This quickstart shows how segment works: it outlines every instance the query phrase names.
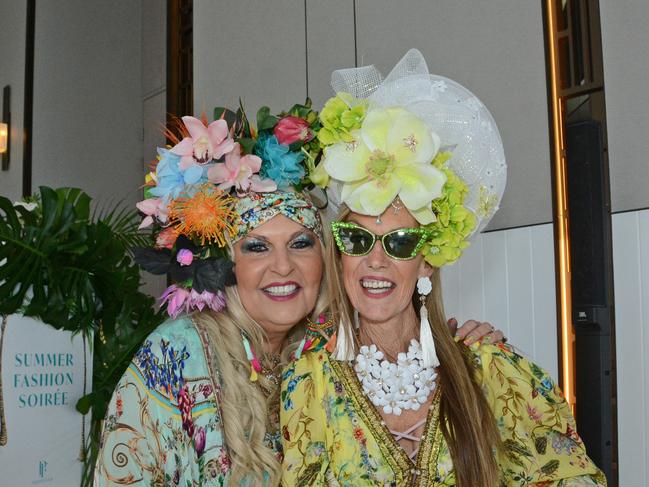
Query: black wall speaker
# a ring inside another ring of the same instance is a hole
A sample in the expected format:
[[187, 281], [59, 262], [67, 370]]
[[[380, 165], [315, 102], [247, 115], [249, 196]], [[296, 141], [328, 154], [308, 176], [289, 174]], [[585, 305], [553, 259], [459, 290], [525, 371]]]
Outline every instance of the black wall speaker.
[[612, 255], [607, 173], [603, 147], [601, 122], [589, 120], [566, 125], [566, 146], [569, 226], [571, 266], [571, 283], [573, 314], [573, 325], [576, 336], [576, 392], [577, 400], [576, 415], [578, 430], [586, 445], [589, 455], [611, 480], [617, 477], [614, 472], [616, 455], [615, 434], [616, 429], [614, 401], [614, 361], [612, 331], [613, 325], [612, 280]]

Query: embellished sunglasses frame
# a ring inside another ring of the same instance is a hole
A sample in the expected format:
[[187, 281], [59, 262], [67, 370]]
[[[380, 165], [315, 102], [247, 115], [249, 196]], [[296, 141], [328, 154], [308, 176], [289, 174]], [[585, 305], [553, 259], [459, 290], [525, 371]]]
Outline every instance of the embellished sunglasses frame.
[[[375, 234], [366, 228], [354, 223], [337, 221], [330, 224], [335, 242], [341, 253], [349, 256], [358, 257], [368, 255], [373, 249], [377, 241], [380, 240], [384, 251], [390, 258], [397, 260], [410, 260], [414, 258], [425, 244], [427, 240], [433, 236], [433, 232], [421, 227], [411, 228], [409, 227], [396, 229], [381, 235]], [[399, 232], [411, 233], [419, 235], [419, 241], [411, 253], [408, 257], [398, 257], [389, 252], [386, 247], [385, 238]], [[360, 229], [368, 234], [373, 238], [368, 250], [363, 253], [351, 253], [346, 251], [339, 232], [340, 229]]]

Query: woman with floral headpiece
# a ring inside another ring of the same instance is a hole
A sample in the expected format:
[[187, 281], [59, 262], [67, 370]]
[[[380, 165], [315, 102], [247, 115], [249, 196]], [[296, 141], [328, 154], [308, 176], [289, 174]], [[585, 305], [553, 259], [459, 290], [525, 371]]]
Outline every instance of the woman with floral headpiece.
[[505, 165], [500, 135], [488, 111], [476, 97], [453, 81], [430, 74], [421, 53], [412, 49], [385, 80], [374, 85], [356, 80], [381, 80], [372, 67], [334, 73], [333, 83], [351, 92], [328, 101], [321, 113], [325, 142], [323, 182], [342, 204], [338, 219], [330, 225], [335, 242], [325, 255], [333, 317], [339, 324], [336, 337], [325, 349], [307, 351], [283, 373], [280, 411], [284, 446], [283, 482], [288, 485], [495, 487], [500, 485], [606, 486], [602, 472], [591, 462], [577, 433], [569, 407], [547, 372], [505, 345], [477, 344], [469, 350], [456, 343], [445, 325], [438, 268], [458, 260], [472, 233], [485, 226], [504, 193]]
[[[174, 282], [161, 297], [171, 318], [145, 340], [119, 383], [108, 408], [95, 475], [95, 485], [275, 485], [279, 482], [281, 455], [278, 412], [280, 373], [290, 354], [318, 346], [330, 332], [322, 314], [328, 304], [324, 294], [320, 296], [323, 257], [322, 228], [318, 211], [307, 196], [295, 188], [309, 184], [306, 158], [315, 159], [321, 145], [314, 135], [321, 125], [309, 105], [299, 105], [275, 118], [266, 107], [259, 110], [256, 133], [242, 113], [217, 109], [213, 123], [185, 116], [179, 126], [182, 136], [172, 148], [161, 149], [155, 169], [147, 176], [146, 199], [137, 206], [145, 215], [142, 227], [153, 226], [154, 248], [136, 249], [136, 260], [149, 272], [169, 275]], [[489, 334], [490, 326], [471, 324], [462, 333]], [[288, 348], [289, 332], [299, 343]], [[296, 327], [307, 319], [308, 329]]]

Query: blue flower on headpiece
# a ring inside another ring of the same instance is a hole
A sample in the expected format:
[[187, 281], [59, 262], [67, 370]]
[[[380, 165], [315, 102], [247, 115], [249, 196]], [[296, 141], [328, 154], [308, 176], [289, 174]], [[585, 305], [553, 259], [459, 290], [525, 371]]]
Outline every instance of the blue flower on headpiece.
[[265, 178], [269, 178], [276, 182], [279, 188], [285, 188], [290, 185], [298, 183], [305, 175], [304, 167], [299, 163], [304, 159], [304, 154], [300, 152], [290, 152], [289, 146], [280, 144], [275, 136], [263, 132], [259, 134], [259, 138], [255, 147], [255, 152], [262, 160], [260, 175]]
[[191, 166], [185, 170], [181, 170], [179, 166], [181, 157], [166, 149], [158, 148], [158, 152], [161, 157], [156, 168], [157, 183], [155, 187], [151, 188], [150, 193], [155, 196], [173, 199], [177, 198], [183, 191], [186, 185], [199, 184], [208, 181], [202, 166], [196, 165]]

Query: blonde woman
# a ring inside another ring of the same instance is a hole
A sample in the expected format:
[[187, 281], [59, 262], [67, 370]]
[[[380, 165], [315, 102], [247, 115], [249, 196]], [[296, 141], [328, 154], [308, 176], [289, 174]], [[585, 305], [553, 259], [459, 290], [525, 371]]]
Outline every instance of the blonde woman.
[[[339, 325], [335, 347], [306, 353], [285, 371], [282, 391], [281, 418], [284, 447], [283, 478], [286, 485], [497, 487], [501, 485], [606, 486], [602, 472], [591, 462], [577, 433], [570, 409], [547, 372], [504, 345], [478, 345], [470, 351], [458, 344], [446, 328], [438, 267], [456, 261], [472, 232], [484, 226], [496, 208], [504, 187], [504, 162], [501, 139], [488, 111], [469, 91], [449, 80], [430, 74], [419, 51], [410, 51], [369, 97], [369, 103], [345, 94], [324, 107], [321, 118], [331, 121], [327, 109], [342, 100], [351, 110], [366, 103], [367, 111], [357, 115], [357, 126], [337, 142], [334, 122], [323, 164], [330, 179], [329, 190], [339, 195], [343, 204], [340, 216], [330, 227], [335, 244], [328, 248], [325, 261], [329, 274], [332, 314]], [[359, 86], [354, 79], [381, 79], [375, 73], [350, 70], [334, 77], [348, 78], [350, 91]]]
[[[259, 177], [262, 160], [292, 169], [291, 151], [273, 141], [258, 152], [264, 157], [244, 153], [220, 119], [208, 125], [191, 117], [183, 118], [188, 133], [170, 150], [162, 150], [155, 170], [148, 178], [147, 199], [137, 206], [146, 216], [144, 223], [157, 222], [154, 249], [138, 249], [136, 260], [151, 272], [169, 273], [175, 282], [162, 297], [171, 318], [147, 338], [120, 381], [108, 407], [95, 474], [96, 486], [131, 485], [196, 485], [207, 486], [242, 485], [278, 485], [280, 477], [281, 449], [278, 412], [280, 375], [291, 354], [324, 343], [330, 325], [321, 318], [329, 303], [321, 288], [324, 246], [320, 216], [309, 198], [297, 191], [275, 189], [288, 171], [268, 172], [277, 179]], [[497, 340], [503, 337], [490, 327], [471, 322], [459, 334], [486, 335]], [[291, 118], [289, 128], [307, 123]], [[269, 141], [263, 131], [259, 138]]]

